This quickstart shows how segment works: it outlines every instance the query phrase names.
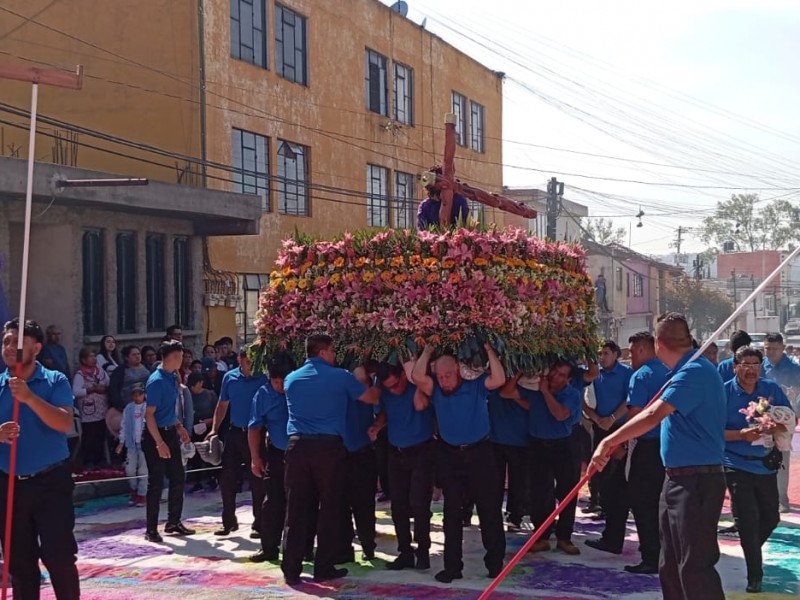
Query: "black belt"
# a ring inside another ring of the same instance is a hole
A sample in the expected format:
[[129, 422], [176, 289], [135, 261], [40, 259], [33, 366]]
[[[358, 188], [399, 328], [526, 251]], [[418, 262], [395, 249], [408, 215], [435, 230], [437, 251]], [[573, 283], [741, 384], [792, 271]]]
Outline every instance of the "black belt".
[[230, 428], [231, 430], [242, 431], [247, 432], [249, 428], [247, 427], [242, 427], [231, 425]]
[[305, 440], [330, 441], [341, 441], [341, 436], [334, 434], [294, 434], [288, 437], [292, 441]]
[[66, 459], [50, 465], [44, 468], [39, 471], [32, 474], [26, 475], [16, 475], [15, 478], [16, 480], [21, 481], [32, 479], [52, 472], [65, 465], [68, 461]]
[[409, 446], [403, 448], [391, 445], [391, 447], [395, 450], [401, 453], [413, 451], [426, 445], [431, 443], [433, 440], [432, 438], [422, 442]]
[[723, 473], [724, 469], [722, 465], [702, 465], [698, 466], [691, 466], [675, 468], [666, 468], [667, 475], [671, 477], [689, 476], [701, 474], [714, 474]]
[[489, 437], [487, 436], [477, 441], [472, 443], [460, 445], [454, 445], [447, 442], [443, 440], [446, 445], [452, 448], [463, 451], [467, 450], [489, 441]]
[[176, 429], [176, 426], [174, 425], [170, 425], [168, 426], [160, 427], [156, 428], [160, 431], [170, 431]]

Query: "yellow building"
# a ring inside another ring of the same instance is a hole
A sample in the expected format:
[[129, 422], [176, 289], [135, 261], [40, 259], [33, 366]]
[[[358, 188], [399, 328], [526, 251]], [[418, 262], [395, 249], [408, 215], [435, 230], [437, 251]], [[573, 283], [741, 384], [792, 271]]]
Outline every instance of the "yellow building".
[[[82, 92], [42, 89], [40, 113], [56, 120], [45, 124], [39, 144], [43, 157], [68, 165], [261, 196], [262, 212], [258, 236], [208, 237], [204, 281], [208, 308], [201, 320], [208, 340], [236, 333], [249, 338], [257, 293], [271, 269], [282, 240], [297, 230], [325, 236], [371, 226], [413, 227], [421, 191], [415, 174], [442, 160], [444, 113], [454, 112], [460, 117], [456, 167], [459, 178], [491, 191], [502, 190], [502, 77], [376, 0], [128, 0], [124, 3], [99, 0], [75, 0], [51, 5], [44, 0], [6, 0], [0, 10], [0, 61], [64, 66], [85, 65], [86, 77]], [[4, 82], [0, 89], [0, 112], [3, 153], [24, 156], [24, 131], [6, 123], [26, 123], [7, 107], [27, 108], [29, 86]], [[502, 214], [488, 208], [475, 214], [487, 222], [503, 223]], [[231, 295], [241, 298], [234, 308]]]

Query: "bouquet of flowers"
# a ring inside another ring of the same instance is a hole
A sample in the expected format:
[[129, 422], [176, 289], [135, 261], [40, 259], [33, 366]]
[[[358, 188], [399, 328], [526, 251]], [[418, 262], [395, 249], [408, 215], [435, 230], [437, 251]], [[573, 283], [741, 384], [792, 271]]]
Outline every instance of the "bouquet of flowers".
[[[786, 436], [784, 431], [775, 431], [776, 426], [787, 421], [786, 412], [791, 413], [790, 422], [794, 423], [793, 412], [785, 407], [771, 405], [770, 399], [759, 397], [757, 401], [749, 402], [748, 406], [739, 410], [740, 414], [744, 414], [748, 423], [755, 426], [760, 430], [767, 433], [762, 433], [761, 437], [752, 443], [752, 445], [762, 445], [768, 448], [775, 446], [778, 441], [779, 449], [784, 450]], [[791, 444], [791, 432], [788, 437]]]
[[264, 358], [279, 348], [288, 350], [303, 362], [303, 341], [308, 334], [325, 331], [334, 337], [342, 364], [355, 361], [369, 347], [375, 359], [396, 362], [417, 353], [425, 343], [453, 352], [462, 363], [478, 367], [486, 364], [484, 341], [496, 349], [508, 372], [523, 371], [529, 374], [548, 366], [556, 356], [582, 356], [596, 353], [597, 339], [593, 285], [585, 270], [585, 252], [578, 246], [540, 240], [517, 228], [503, 231], [460, 228], [444, 232], [396, 230], [348, 233], [331, 242], [298, 235], [285, 241], [266, 290], [261, 295], [255, 323], [259, 338], [252, 350], [255, 369], [263, 368]]

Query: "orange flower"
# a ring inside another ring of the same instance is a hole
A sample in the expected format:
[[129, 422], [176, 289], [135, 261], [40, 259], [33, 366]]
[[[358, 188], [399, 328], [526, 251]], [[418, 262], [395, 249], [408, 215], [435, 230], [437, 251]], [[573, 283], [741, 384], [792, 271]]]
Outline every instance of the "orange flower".
[[389, 281], [392, 277], [391, 271], [385, 270], [381, 272], [380, 277], [383, 281]]
[[423, 263], [426, 268], [431, 269], [436, 269], [438, 264], [438, 260], [436, 258], [430, 257], [425, 259], [424, 259]]
[[420, 256], [418, 255], [413, 255], [409, 257], [409, 264], [412, 266], [418, 266], [420, 265], [422, 261]]
[[407, 275], [401, 273], [394, 276], [394, 281], [397, 283], [401, 283], [407, 280]]
[[308, 287], [308, 280], [304, 278], [304, 279], [299, 280], [298, 284], [297, 285], [299, 288], [304, 290], [305, 289]]
[[421, 271], [415, 271], [412, 276], [413, 281], [420, 281], [424, 279], [425, 277], [424, 273]]
[[381, 266], [385, 263], [385, 259], [383, 258], [377, 258], [375, 261], [375, 265], [377, 266]]
[[451, 273], [449, 277], [449, 283], [454, 284], [458, 284], [461, 280], [461, 276], [457, 273]]
[[344, 266], [345, 262], [345, 258], [340, 256], [335, 259], [333, 264], [335, 268], [340, 268]]
[[488, 265], [488, 263], [487, 259], [480, 257], [474, 259], [473, 263], [477, 266], [484, 266]]
[[526, 264], [528, 267], [533, 269], [538, 267], [540, 265], [536, 261], [532, 259], [528, 259], [526, 262]]
[[285, 267], [282, 271], [282, 275], [285, 277], [287, 277], [292, 274], [292, 270], [291, 267]]
[[404, 260], [403, 256], [395, 256], [395, 257], [391, 259], [390, 264], [392, 267], [397, 268], [403, 265], [404, 264]]
[[270, 283], [270, 287], [274, 289], [277, 288], [282, 284], [283, 280], [281, 277], [276, 277], [271, 279]]
[[365, 271], [362, 276], [362, 280], [367, 283], [371, 282], [374, 278], [375, 276], [374, 272], [369, 271]]
[[297, 286], [297, 281], [295, 280], [288, 280], [286, 283], [285, 287], [287, 291], [291, 291], [295, 289]]
[[427, 276], [426, 281], [429, 283], [433, 283], [437, 281], [438, 281], [438, 275], [435, 273], [431, 273]]
[[333, 273], [328, 281], [332, 284], [334, 284], [338, 283], [341, 279], [341, 274], [337, 273]]
[[451, 259], [447, 259], [442, 262], [442, 267], [446, 269], [450, 269], [454, 267], [456, 262]]
[[361, 268], [366, 264], [367, 260], [365, 257], [360, 257], [356, 259], [355, 263], [355, 267], [357, 268]]

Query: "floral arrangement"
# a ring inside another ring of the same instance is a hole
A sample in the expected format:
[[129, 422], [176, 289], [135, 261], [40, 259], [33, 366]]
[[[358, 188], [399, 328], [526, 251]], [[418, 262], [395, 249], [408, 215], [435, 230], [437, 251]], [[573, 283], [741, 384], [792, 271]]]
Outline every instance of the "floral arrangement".
[[760, 396], [757, 401], [753, 401], [749, 402], [747, 407], [740, 409], [739, 413], [744, 414], [748, 423], [754, 425], [767, 429], [775, 425], [774, 421], [769, 413], [771, 406], [769, 399]]
[[363, 358], [369, 348], [373, 358], [395, 362], [418, 352], [425, 343], [453, 352], [462, 362], [476, 367], [486, 364], [483, 342], [489, 342], [498, 352], [507, 370], [529, 373], [549, 365], [555, 356], [583, 356], [597, 352], [594, 288], [585, 270], [585, 256], [580, 246], [542, 241], [519, 229], [487, 230], [461, 228], [444, 232], [396, 230], [349, 233], [334, 241], [317, 240], [297, 234], [294, 238], [285, 240], [267, 289], [262, 293], [255, 322], [259, 338], [253, 348], [254, 367], [263, 369], [265, 357], [278, 349], [286, 349], [302, 360], [304, 339], [309, 333], [324, 332], [333, 335], [342, 363]]

